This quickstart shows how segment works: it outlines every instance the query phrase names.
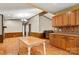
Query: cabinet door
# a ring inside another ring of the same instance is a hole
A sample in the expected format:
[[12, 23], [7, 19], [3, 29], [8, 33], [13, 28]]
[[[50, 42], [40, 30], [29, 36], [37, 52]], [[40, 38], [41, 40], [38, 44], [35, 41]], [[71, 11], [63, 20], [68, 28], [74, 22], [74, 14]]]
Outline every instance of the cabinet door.
[[76, 12], [76, 25], [79, 25], [79, 8]]
[[56, 25], [58, 28], [59, 24], [59, 16], [57, 14], [56, 19]]
[[70, 51], [71, 53], [75, 53], [76, 49], [76, 41], [74, 37], [73, 37], [71, 38], [70, 39], [70, 44], [71, 48], [70, 46]]
[[52, 44], [53, 46], [54, 42], [54, 35], [50, 34], [49, 37], [50, 44]]
[[53, 26], [62, 26], [62, 16], [60, 15], [56, 15], [58, 16], [53, 17], [52, 23], [53, 21]]
[[58, 18], [58, 26], [60, 26], [61, 28], [62, 24], [62, 15], [59, 15]]
[[52, 22], [52, 26], [56, 26], [56, 17], [53, 17]]
[[66, 43], [66, 50], [69, 51], [70, 51], [70, 46], [71, 48], [70, 44], [70, 40], [69, 37], [66, 37], [66, 41], [65, 39]]
[[72, 52], [70, 53], [75, 53], [76, 49], [76, 41], [74, 37], [69, 37], [71, 36], [67, 37], [66, 42], [66, 50]]
[[61, 44], [61, 40], [60, 35], [55, 35], [55, 46], [59, 48], [60, 48]]
[[55, 21], [55, 25], [58, 26], [58, 16], [56, 16]]
[[68, 20], [69, 18], [68, 13], [64, 13], [66, 14], [63, 14], [63, 26], [68, 26], [69, 22], [68, 24]]
[[57, 40], [56, 35], [54, 35], [53, 40], [53, 45], [56, 46], [57, 46]]
[[52, 45], [58, 47], [60, 46], [60, 42], [58, 41], [60, 41], [58, 35], [50, 35], [49, 37], [50, 39], [49, 40]]
[[55, 35], [55, 45], [56, 47], [60, 47], [60, 40], [59, 35]]
[[79, 37], [77, 37], [75, 38], [76, 42], [76, 49], [75, 53], [78, 54], [79, 54]]
[[65, 36], [62, 36], [61, 34], [60, 39], [60, 48], [65, 49], [66, 49], [66, 47]]
[[75, 26], [76, 24], [76, 11], [73, 11], [69, 13], [69, 26]]

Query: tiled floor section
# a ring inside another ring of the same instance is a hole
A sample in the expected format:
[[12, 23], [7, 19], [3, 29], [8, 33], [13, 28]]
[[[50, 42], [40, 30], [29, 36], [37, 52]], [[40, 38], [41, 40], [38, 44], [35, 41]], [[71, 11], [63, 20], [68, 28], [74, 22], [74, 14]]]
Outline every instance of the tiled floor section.
[[[25, 43], [24, 45], [21, 41], [20, 44], [20, 48], [19, 45], [19, 39], [17, 38], [6, 38], [5, 40], [4, 38], [4, 43], [1, 43], [0, 46], [0, 54], [3, 55], [19, 55], [17, 54], [23, 55], [21, 54], [26, 55], [27, 55], [27, 49], [25, 45]], [[52, 46], [48, 43], [46, 45], [47, 51], [47, 55], [69, 55], [71, 54], [65, 51]], [[37, 47], [33, 47], [32, 50], [32, 54], [35, 55], [41, 55], [39, 54], [43, 55], [43, 50], [42, 45], [41, 45]]]

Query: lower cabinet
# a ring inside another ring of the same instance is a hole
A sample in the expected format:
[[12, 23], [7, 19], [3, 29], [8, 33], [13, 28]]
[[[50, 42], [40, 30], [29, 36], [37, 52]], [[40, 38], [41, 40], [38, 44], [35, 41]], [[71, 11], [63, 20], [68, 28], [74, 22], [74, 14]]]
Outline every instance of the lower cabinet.
[[54, 45], [56, 43], [54, 42], [55, 40], [54, 41], [55, 37], [54, 36], [56, 35], [49, 35], [50, 43], [50, 44]]
[[60, 38], [60, 48], [62, 49], [66, 49], [66, 45], [65, 42], [66, 44], [65, 38], [66, 37], [61, 35], [59, 38]]
[[49, 39], [51, 40], [49, 40], [52, 45], [65, 50], [70, 52], [71, 53], [79, 54], [79, 37], [75, 36], [73, 36], [61, 35], [57, 34], [53, 35], [55, 34], [50, 34]]
[[64, 36], [54, 35], [49, 34], [51, 35], [49, 35], [50, 43], [54, 46], [55, 46], [59, 48], [65, 49], [66, 48], [65, 44], [65, 40]]
[[54, 45], [59, 48], [60, 46], [60, 40], [59, 35], [55, 35], [54, 43], [55, 41], [56, 45], [55, 43]]
[[68, 36], [67, 35], [66, 42], [66, 50], [70, 52], [71, 53], [75, 53], [76, 51], [76, 39], [74, 37]]
[[76, 49], [75, 53], [78, 54], [79, 54], [79, 37], [75, 37], [76, 41]]
[[49, 35], [49, 38], [51, 42], [50, 43], [54, 46], [59, 47], [60, 45], [60, 44], [59, 40], [58, 35]]

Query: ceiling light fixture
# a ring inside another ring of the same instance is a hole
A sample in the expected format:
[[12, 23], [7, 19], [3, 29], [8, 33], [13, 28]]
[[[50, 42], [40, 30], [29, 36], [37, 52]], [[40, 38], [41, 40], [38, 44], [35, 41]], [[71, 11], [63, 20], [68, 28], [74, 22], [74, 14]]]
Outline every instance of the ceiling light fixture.
[[26, 22], [27, 22], [27, 19], [21, 19], [22, 23], [23, 21]]

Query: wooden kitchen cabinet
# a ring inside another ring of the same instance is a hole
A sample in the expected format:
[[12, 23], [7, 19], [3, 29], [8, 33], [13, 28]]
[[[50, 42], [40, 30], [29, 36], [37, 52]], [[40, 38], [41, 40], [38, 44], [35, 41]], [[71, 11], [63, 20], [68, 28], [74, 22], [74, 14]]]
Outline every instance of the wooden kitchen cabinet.
[[56, 34], [53, 39], [53, 43], [55, 43], [53, 45], [57, 47], [58, 47], [58, 40]]
[[54, 18], [53, 16], [52, 25], [58, 27], [59, 26], [59, 22], [58, 18], [59, 20], [58, 16], [55, 16]]
[[50, 43], [50, 44], [54, 45], [55, 43], [54, 44], [55, 35], [50, 34], [49, 37], [50, 41], [49, 39]]
[[53, 40], [53, 44], [54, 43], [53, 45], [57, 47], [58, 47], [58, 40], [56, 36], [55, 36]]
[[50, 34], [49, 37], [50, 44], [54, 45], [52, 46], [60, 47], [60, 37], [59, 39], [58, 35], [54, 35]]
[[52, 22], [52, 26], [56, 26], [56, 17], [53, 17]]
[[65, 13], [61, 16], [63, 16], [63, 21], [62, 19], [63, 23], [63, 26], [68, 26], [69, 22], [69, 20], [68, 22], [69, 18], [68, 13]]
[[76, 41], [74, 37], [72, 36], [67, 36], [66, 43], [66, 50], [70, 52], [71, 53], [75, 53], [76, 51]]
[[[56, 20], [56, 24], [53, 25], [58, 26], [60, 26], [58, 27], [65, 26], [74, 26], [79, 25], [79, 8], [77, 9], [76, 9], [66, 12], [59, 14], [55, 16]], [[53, 21], [53, 23], [54, 23], [54, 22]]]
[[59, 39], [60, 37], [60, 48], [65, 49], [66, 49], [66, 45], [65, 36], [61, 35], [60, 35]]
[[63, 49], [64, 48], [65, 50], [65, 41], [63, 40], [63, 36], [50, 34], [49, 39], [51, 40], [49, 40], [52, 45], [58, 47], [58, 48], [62, 48]]
[[76, 11], [76, 25], [79, 25], [79, 9], [77, 10]]
[[[77, 36], [72, 36], [74, 35], [70, 36], [66, 35], [54, 34], [50, 34], [49, 39], [49, 40], [51, 44], [52, 45], [59, 48], [63, 49], [70, 52], [70, 53], [79, 54], [79, 37]], [[70, 33], [70, 35], [71, 35], [71, 34]]]
[[59, 24], [59, 16], [57, 14], [56, 19], [56, 25], [58, 28]]
[[76, 24], [76, 11], [71, 11], [69, 14], [69, 26], [75, 26]]
[[55, 46], [59, 48], [60, 48], [61, 44], [60, 46], [61, 43], [60, 40], [61, 42], [60, 38], [61, 39], [59, 35], [55, 35], [55, 44], [56, 42]]
[[52, 45], [57, 47], [57, 41], [58, 43], [56, 36], [51, 34], [49, 36], [50, 40], [50, 44], [52, 44]]
[[66, 50], [69, 51], [70, 51], [70, 41], [67, 36], [65, 42], [66, 40]]
[[76, 43], [76, 49], [75, 53], [78, 54], [79, 54], [79, 37], [75, 37]]
[[62, 16], [60, 15], [58, 15], [54, 17], [53, 18], [52, 22], [54, 23], [52, 23], [53, 25], [54, 26], [58, 26], [56, 27], [62, 26]]
[[56, 24], [55, 24], [58, 28], [59, 24], [59, 20], [57, 19], [59, 19], [57, 15], [56, 18]]
[[63, 24], [62, 23], [62, 15], [59, 15], [58, 18], [58, 25], [60, 28]]

